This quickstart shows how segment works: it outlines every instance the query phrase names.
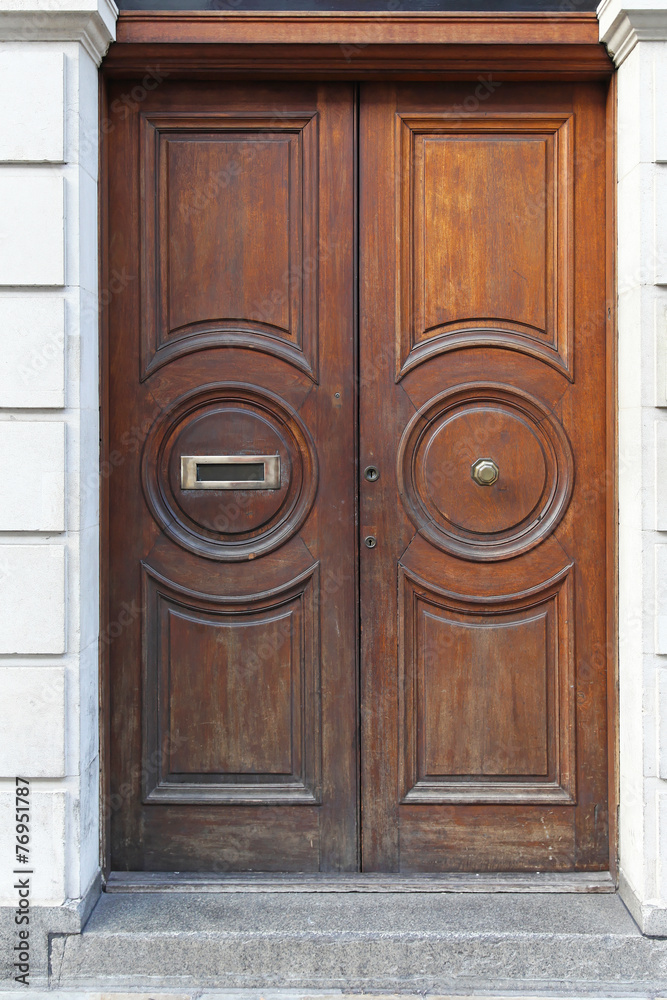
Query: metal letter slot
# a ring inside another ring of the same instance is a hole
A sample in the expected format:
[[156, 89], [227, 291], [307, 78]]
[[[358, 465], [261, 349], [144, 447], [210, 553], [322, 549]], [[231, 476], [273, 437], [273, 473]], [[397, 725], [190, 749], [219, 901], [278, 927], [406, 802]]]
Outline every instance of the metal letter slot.
[[181, 489], [186, 490], [274, 490], [280, 488], [280, 455], [231, 455], [219, 456], [181, 456]]

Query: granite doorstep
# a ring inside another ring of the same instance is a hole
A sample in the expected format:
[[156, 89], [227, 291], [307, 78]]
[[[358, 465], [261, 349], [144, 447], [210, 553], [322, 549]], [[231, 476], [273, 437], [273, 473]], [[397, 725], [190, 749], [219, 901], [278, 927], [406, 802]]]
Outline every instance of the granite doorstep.
[[655, 994], [667, 990], [667, 940], [645, 938], [640, 932], [617, 895], [410, 894], [378, 893], [372, 895], [239, 893], [234, 895], [132, 894], [104, 894], [82, 934], [52, 937], [50, 963], [52, 988], [143, 988], [255, 990], [335, 990], [371, 992], [503, 992], [600, 996]]

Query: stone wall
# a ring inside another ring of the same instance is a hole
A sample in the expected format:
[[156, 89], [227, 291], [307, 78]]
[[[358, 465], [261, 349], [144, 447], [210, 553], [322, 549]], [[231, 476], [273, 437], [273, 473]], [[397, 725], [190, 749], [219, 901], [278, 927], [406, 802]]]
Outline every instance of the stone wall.
[[618, 383], [619, 471], [619, 628], [620, 784], [619, 837], [621, 892], [645, 932], [667, 934], [667, 6], [664, 0], [626, 10], [618, 0], [605, 0], [598, 9], [601, 36], [617, 64]]

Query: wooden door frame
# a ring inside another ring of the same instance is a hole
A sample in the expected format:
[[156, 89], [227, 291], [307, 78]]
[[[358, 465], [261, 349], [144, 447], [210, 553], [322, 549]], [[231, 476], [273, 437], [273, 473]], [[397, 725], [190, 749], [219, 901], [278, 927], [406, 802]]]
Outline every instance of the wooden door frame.
[[[607, 465], [610, 491], [607, 512], [607, 600], [608, 725], [610, 873], [616, 881], [618, 870], [618, 558], [617, 364], [615, 256], [616, 252], [615, 167], [616, 89], [612, 63], [599, 41], [598, 21], [595, 13], [441, 13], [124, 11], [118, 18], [117, 37], [100, 69], [100, 289], [112, 289], [107, 250], [109, 228], [106, 189], [109, 168], [105, 138], [114, 128], [113, 114], [123, 114], [122, 107], [109, 106], [105, 81], [115, 78], [136, 81], [128, 90], [127, 101], [137, 104], [164, 79], [180, 79], [472, 81], [481, 86], [485, 80], [573, 82], [608, 81], [607, 110], [607, 296], [606, 323], [607, 388]], [[112, 807], [109, 784], [109, 719], [108, 608], [108, 473], [116, 460], [108, 445], [108, 317], [103, 295], [100, 318], [101, 519], [100, 646], [100, 736], [101, 782], [100, 843], [103, 872], [110, 874], [108, 816]]]

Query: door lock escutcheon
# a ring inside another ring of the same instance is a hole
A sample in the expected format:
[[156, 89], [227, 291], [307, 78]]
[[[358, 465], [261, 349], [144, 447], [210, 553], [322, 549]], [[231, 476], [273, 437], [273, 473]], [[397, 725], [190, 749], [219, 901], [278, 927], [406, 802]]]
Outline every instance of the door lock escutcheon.
[[481, 486], [491, 486], [496, 482], [499, 476], [499, 469], [496, 463], [492, 459], [486, 458], [480, 458], [474, 462], [471, 468], [471, 476], [476, 483]]
[[364, 474], [367, 481], [372, 482], [376, 482], [379, 478], [380, 474], [378, 469], [374, 465], [370, 465], [366, 467]]

